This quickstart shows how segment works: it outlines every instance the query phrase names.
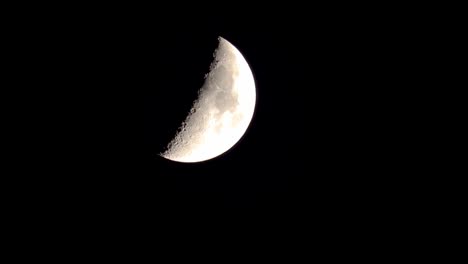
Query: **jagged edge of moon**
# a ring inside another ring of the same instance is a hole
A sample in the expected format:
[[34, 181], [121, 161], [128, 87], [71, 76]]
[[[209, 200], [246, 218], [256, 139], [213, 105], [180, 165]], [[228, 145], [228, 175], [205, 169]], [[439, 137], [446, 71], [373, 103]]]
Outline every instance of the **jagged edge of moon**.
[[[177, 130], [176, 135], [169, 143], [166, 147], [163, 152], [157, 154], [162, 157], [166, 157], [170, 156], [173, 149], [180, 144], [187, 143], [183, 135], [187, 128], [187, 123], [188, 125], [196, 112], [196, 110], [200, 108], [200, 102], [203, 96], [204, 89], [204, 85], [202, 85], [202, 88], [198, 90], [197, 94], [197, 98], [194, 102], [185, 120]], [[218, 42], [219, 42], [218, 46], [213, 53], [213, 60], [210, 65], [208, 73], [205, 74], [204, 79], [204, 83], [210, 77], [223, 60], [225, 60], [226, 55], [221, 53], [223, 46], [228, 44], [222, 37], [218, 37]]]

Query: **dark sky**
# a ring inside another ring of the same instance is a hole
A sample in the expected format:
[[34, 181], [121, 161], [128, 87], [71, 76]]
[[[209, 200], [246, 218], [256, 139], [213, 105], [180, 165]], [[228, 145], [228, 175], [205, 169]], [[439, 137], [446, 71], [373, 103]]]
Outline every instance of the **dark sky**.
[[[352, 23], [320, 24], [296, 31], [285, 28], [231, 31], [226, 29], [187, 31], [168, 34], [162, 39], [149, 38], [148, 43], [158, 42], [153, 60], [145, 73], [145, 155], [147, 176], [163, 179], [163, 184], [169, 184], [177, 198], [173, 201], [179, 206], [191, 208], [252, 208], [287, 209], [308, 207], [323, 210], [334, 208], [345, 208], [355, 210], [365, 204], [374, 207], [372, 198], [389, 190], [388, 175], [392, 169], [391, 165], [381, 165], [390, 160], [378, 153], [394, 140], [390, 137], [383, 137], [382, 133], [392, 133], [390, 127], [383, 122], [391, 108], [385, 107], [389, 102], [392, 79], [386, 75], [390, 71], [381, 65], [393, 52], [383, 47], [390, 43], [375, 32], [381, 28], [370, 26], [357, 20]], [[253, 120], [244, 137], [235, 147], [220, 157], [203, 163], [191, 164], [176, 163], [154, 156], [170, 139], [188, 111], [212, 59], [218, 36], [226, 38], [241, 51], [250, 65], [255, 76], [257, 91], [257, 104]]]
[[[149, 206], [153, 203], [174, 208], [292, 208], [313, 197], [317, 201], [345, 201], [356, 196], [355, 191], [364, 188], [362, 183], [368, 181], [367, 176], [354, 178], [349, 175], [362, 175], [372, 168], [369, 164], [375, 132], [381, 128], [372, 124], [381, 117], [369, 110], [380, 102], [382, 94], [371, 88], [377, 73], [372, 68], [372, 54], [362, 55], [371, 50], [363, 40], [368, 38], [341, 27], [342, 31], [309, 30], [307, 35], [287, 30], [273, 29], [244, 30], [208, 29], [171, 31], [152, 33], [146, 28], [116, 35], [118, 40], [109, 48], [104, 45], [104, 65], [111, 67], [102, 71], [112, 82], [98, 93], [105, 97], [104, 116], [95, 122], [107, 132], [101, 136], [106, 143], [102, 155], [109, 164], [105, 178], [120, 175], [111, 181], [139, 203]], [[172, 138], [189, 110], [212, 60], [218, 36], [226, 38], [241, 51], [250, 65], [256, 81], [257, 102], [253, 120], [245, 135], [235, 147], [219, 157], [205, 162], [193, 164], [176, 163], [156, 156]], [[316, 206], [322, 206], [324, 202], [317, 202]]]
[[[52, 166], [51, 176], [35, 180], [30, 185], [41, 184], [52, 199], [64, 208], [78, 207], [99, 210], [131, 210], [135, 212], [147, 212], [148, 208], [224, 209], [235, 208], [285, 208], [292, 204], [296, 178], [308, 177], [307, 161], [311, 165], [315, 153], [305, 143], [307, 125], [314, 126], [314, 118], [305, 113], [315, 102], [307, 91], [313, 91], [314, 80], [303, 81], [315, 74], [304, 67], [310, 63], [304, 56], [309, 50], [303, 40], [286, 31], [272, 30], [228, 30], [224, 29], [172, 30], [159, 31], [151, 25], [137, 22], [116, 24], [104, 22], [86, 24], [74, 22], [59, 24], [52, 20], [50, 24], [39, 24], [31, 26], [24, 52], [38, 65], [31, 65], [41, 70], [34, 82], [45, 81], [45, 86], [58, 87], [54, 92], [36, 91], [55, 103], [44, 104], [47, 114], [37, 113], [42, 121], [35, 129], [47, 127], [44, 116], [56, 116], [51, 125], [58, 127], [51, 132], [44, 130], [40, 142], [48, 151], [40, 156], [48, 162], [39, 162], [38, 167]], [[157, 156], [172, 138], [191, 107], [211, 63], [219, 36], [224, 37], [240, 50], [250, 65], [256, 82], [257, 100], [254, 116], [249, 128], [241, 140], [225, 154], [205, 162], [190, 164], [172, 162]], [[26, 53], [27, 43], [36, 43], [30, 54]]]
[[[300, 30], [296, 27], [259, 27], [248, 30], [229, 30], [221, 26], [215, 29], [201, 27], [196, 30], [162, 28], [136, 20], [131, 23], [112, 23], [104, 21], [87, 25], [73, 23], [50, 27], [38, 25], [29, 41], [37, 44], [31, 54], [40, 69], [54, 77], [46, 84], [60, 88], [49, 97], [58, 96], [59, 108], [48, 106], [52, 114], [59, 115], [58, 129], [46, 135], [61, 143], [49, 161], [58, 164], [56, 170], [71, 176], [50, 179], [52, 187], [63, 181], [58, 190], [71, 196], [70, 200], [79, 205], [86, 201], [88, 205], [133, 209], [143, 212], [149, 208], [247, 208], [284, 209], [297, 207], [306, 201], [313, 201], [305, 206], [338, 206], [365, 198], [362, 193], [383, 191], [384, 180], [375, 181], [375, 188], [366, 188], [376, 178], [368, 175], [387, 173], [385, 166], [376, 167], [383, 162], [376, 153], [384, 142], [391, 142], [391, 137], [381, 138], [379, 133], [391, 129], [381, 122], [387, 113], [375, 110], [386, 104], [391, 79], [383, 74], [378, 64], [393, 54], [380, 44], [389, 41], [373, 33], [379, 28], [364, 28], [361, 23], [347, 24], [343, 20], [336, 24], [331, 21], [304, 25]], [[218, 36], [224, 37], [240, 50], [250, 65], [256, 81], [257, 104], [251, 125], [239, 143], [225, 154], [206, 162], [186, 164], [169, 161], [156, 156], [171, 139], [188, 112], [212, 60]], [[41, 74], [34, 80], [40, 80], [47, 74]]]
[[[14, 31], [15, 36], [9, 39], [18, 50], [10, 52], [15, 58], [9, 69], [23, 69], [15, 80], [15, 91], [24, 105], [11, 107], [10, 111], [24, 111], [24, 117], [16, 118], [19, 139], [6, 138], [18, 153], [7, 153], [8, 156], [23, 156], [12, 172], [17, 185], [9, 199], [23, 201], [17, 210], [27, 212], [27, 220], [54, 215], [52, 224], [68, 219], [81, 223], [101, 221], [104, 227], [119, 220], [131, 223], [131, 229], [143, 221], [159, 228], [157, 221], [173, 213], [200, 211], [270, 210], [287, 219], [292, 211], [308, 215], [333, 229], [347, 223], [350, 230], [358, 230], [352, 224], [353, 220], [364, 225], [379, 219], [391, 219], [392, 211], [412, 211], [419, 206], [419, 199], [410, 204], [405, 196], [421, 187], [407, 178], [419, 173], [419, 168], [405, 169], [417, 156], [412, 141], [420, 136], [408, 129], [420, 116], [405, 117], [404, 104], [421, 100], [408, 92], [418, 81], [410, 83], [398, 76], [411, 75], [415, 67], [407, 60], [419, 46], [415, 45], [408, 50], [408, 38], [392, 28], [396, 19], [392, 13], [378, 21], [381, 11], [350, 12], [346, 6], [327, 10], [304, 8], [306, 14], [263, 11], [257, 14], [258, 23], [234, 30], [217, 22], [221, 14], [213, 14], [205, 26], [190, 25], [192, 20], [167, 19], [160, 15], [166, 11], [162, 8], [127, 10], [125, 5], [119, 12], [86, 8], [85, 12], [69, 10], [48, 15], [32, 10], [36, 17], [16, 22], [24, 29]], [[253, 119], [243, 138], [229, 151], [209, 161], [187, 164], [170, 161], [157, 156], [172, 138], [189, 110], [208, 70], [220, 35], [240, 50], [252, 69], [256, 83], [257, 102]], [[262, 19], [263, 12], [275, 17], [270, 20]], [[410, 36], [418, 28], [410, 28], [406, 33]], [[314, 223], [309, 226], [313, 229], [323, 226]], [[187, 212], [186, 219], [196, 216]], [[287, 227], [294, 226], [298, 216]]]
[[[162, 40], [153, 40], [163, 44], [155, 52], [155, 59], [148, 70], [149, 80], [145, 102], [145, 151], [149, 176], [166, 178], [176, 194], [178, 205], [182, 207], [247, 208], [265, 207], [270, 208], [286, 206], [291, 189], [291, 178], [306, 174], [304, 163], [311, 151], [301, 149], [305, 135], [305, 125], [309, 122], [305, 113], [304, 94], [300, 92], [308, 87], [301, 81], [305, 73], [302, 63], [294, 49], [294, 40], [283, 35], [266, 31], [248, 32], [221, 31], [180, 32], [169, 34]], [[212, 60], [218, 36], [224, 37], [241, 51], [250, 65], [256, 81], [257, 95], [257, 103], [253, 120], [245, 135], [235, 147], [219, 157], [205, 162], [192, 164], [177, 163], [160, 158], [156, 155], [170, 140], [188, 112]]]

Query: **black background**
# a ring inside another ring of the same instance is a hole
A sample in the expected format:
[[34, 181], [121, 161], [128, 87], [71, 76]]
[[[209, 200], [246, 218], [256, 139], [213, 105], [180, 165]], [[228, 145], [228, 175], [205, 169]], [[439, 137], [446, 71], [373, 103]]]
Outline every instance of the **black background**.
[[[200, 32], [192, 31], [169, 34], [162, 42], [163, 48], [156, 53], [157, 65], [152, 68], [153, 74], [148, 74], [154, 86], [145, 97], [145, 147], [149, 171], [157, 177], [168, 178], [177, 196], [177, 202], [181, 207], [246, 208], [266, 208], [285, 207], [289, 202], [292, 184], [291, 178], [307, 174], [303, 162], [313, 154], [301, 148], [304, 142], [307, 119], [305, 112], [305, 101], [300, 90], [307, 89], [301, 81], [306, 71], [297, 54], [293, 53], [291, 40], [286, 36], [265, 30], [255, 32], [218, 30]], [[235, 147], [219, 157], [205, 162], [193, 164], [177, 163], [163, 159], [155, 155], [164, 148], [171, 139], [188, 112], [212, 60], [218, 36], [222, 36], [233, 43], [245, 56], [254, 73], [257, 89], [257, 103], [254, 118], [246, 134]]]
[[[409, 78], [418, 72], [418, 59], [430, 60], [424, 43], [412, 41], [424, 22], [396, 25], [402, 15], [384, 7], [365, 7], [332, 4], [327, 8], [298, 8], [276, 12], [264, 10], [256, 15], [256, 22], [239, 23], [246, 13], [237, 13], [236, 27], [221, 23], [222, 13], [210, 14], [208, 23], [197, 25], [198, 18], [165, 17], [166, 9], [117, 7], [118, 11], [109, 6], [100, 9], [93, 7], [52, 9], [42, 13], [30, 6], [31, 17], [21, 8], [21, 15], [10, 19], [7, 26], [13, 33], [5, 42], [12, 45], [4, 51], [14, 59], [8, 62], [5, 76], [13, 79], [5, 93], [12, 91], [20, 99], [5, 109], [6, 116], [13, 120], [13, 124], [4, 126], [5, 131], [12, 129], [15, 134], [4, 138], [14, 149], [4, 151], [9, 158], [19, 158], [17, 162], [3, 161], [10, 166], [3, 178], [14, 182], [4, 184], [5, 204], [12, 207], [14, 221], [22, 225], [20, 229], [42, 230], [45, 234], [37, 238], [50, 237], [48, 226], [57, 227], [60, 234], [70, 238], [70, 230], [86, 236], [86, 244], [102, 233], [112, 239], [124, 235], [119, 230], [141, 234], [151, 241], [156, 236], [147, 233], [164, 230], [172, 235], [174, 231], [197, 230], [205, 234], [204, 226], [224, 225], [219, 230], [241, 230], [243, 223], [256, 229], [263, 229], [269, 238], [280, 237], [281, 233], [298, 234], [304, 239], [281, 239], [286, 242], [318, 239], [318, 244], [327, 245], [327, 240], [368, 249], [355, 242], [361, 237], [380, 248], [379, 238], [397, 237], [398, 245], [416, 229], [420, 228], [428, 221], [411, 217], [441, 201], [430, 201], [424, 192], [441, 196], [436, 188], [425, 187], [429, 173], [423, 173], [422, 168], [433, 168], [417, 150], [431, 150], [431, 140], [424, 131], [413, 130], [427, 110], [414, 103], [422, 101], [418, 76]], [[252, 68], [257, 87], [257, 104], [251, 126], [235, 147], [215, 159], [195, 164], [176, 163], [157, 156], [185, 117], [209, 67], [218, 36], [226, 38], [241, 51]], [[224, 224], [215, 213], [227, 211], [234, 224]], [[240, 211], [267, 214], [256, 223], [253, 217], [243, 217]], [[8, 104], [15, 97], [5, 94], [3, 101]], [[241, 237], [243, 245], [251, 236]]]
[[[162, 39], [149, 38], [148, 43], [162, 43], [153, 72], [146, 72], [148, 88], [145, 92], [145, 155], [148, 177], [153, 174], [169, 182], [176, 195], [175, 203], [182, 208], [237, 208], [287, 210], [304, 209], [332, 211], [356, 210], [377, 206], [371, 198], [385, 191], [389, 185], [385, 183], [385, 168], [380, 165], [384, 160], [374, 151], [382, 145], [379, 121], [385, 114], [376, 110], [387, 101], [381, 90], [373, 88], [381, 70], [373, 61], [375, 52], [383, 52], [373, 43], [382, 41], [355, 25], [350, 26], [327, 24], [326, 28], [314, 27], [297, 31], [268, 27], [256, 30], [229, 30], [223, 28], [181, 31], [174, 34], [170, 33]], [[240, 142], [232, 149], [218, 158], [197, 164], [181, 164], [162, 159], [154, 155], [167, 144], [186, 115], [212, 59], [218, 36], [222, 36], [233, 43], [245, 56], [254, 73], [257, 89], [257, 103], [254, 117], [248, 130]], [[376, 168], [380, 177], [375, 178], [374, 173]]]
[[[174, 21], [166, 25], [133, 14], [129, 19], [109, 16], [88, 21], [78, 17], [61, 24], [56, 17], [45, 23], [27, 25], [26, 40], [21, 42], [25, 55], [39, 74], [28, 79], [48, 89], [35, 89], [29, 94], [48, 98], [47, 103], [41, 103], [46, 113], [29, 112], [31, 116], [39, 115], [38, 123], [31, 126], [41, 147], [31, 147], [30, 151], [42, 159], [34, 168], [46, 177], [32, 179], [31, 186], [47, 186], [40, 195], [50, 196], [50, 200], [65, 208], [81, 207], [98, 212], [109, 210], [120, 212], [151, 213], [155, 210], [220, 209], [317, 210], [328, 213], [363, 210], [380, 207], [390, 199], [381, 194], [389, 192], [394, 181], [392, 163], [399, 160], [390, 153], [382, 154], [398, 133], [383, 121], [387, 118], [394, 85], [392, 81], [393, 64], [382, 66], [382, 62], [389, 61], [399, 44], [379, 33], [385, 30], [385, 25], [368, 23], [373, 19], [359, 19], [351, 16], [325, 15], [302, 21], [279, 20], [277, 24], [264, 23], [260, 26], [240, 29], [224, 26], [220, 23], [215, 26], [181, 27]], [[235, 147], [215, 159], [195, 164], [185, 164], [166, 160], [156, 156], [170, 140], [188, 112], [212, 60], [218, 36], [224, 37], [240, 50], [250, 65], [256, 81], [257, 103], [253, 119], [247, 132]]]

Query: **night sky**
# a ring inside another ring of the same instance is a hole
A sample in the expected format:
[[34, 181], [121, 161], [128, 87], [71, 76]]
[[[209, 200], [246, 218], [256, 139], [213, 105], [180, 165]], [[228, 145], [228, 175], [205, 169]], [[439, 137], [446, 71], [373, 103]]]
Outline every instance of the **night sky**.
[[[303, 166], [309, 152], [301, 148], [305, 134], [306, 119], [303, 89], [308, 89], [301, 81], [305, 73], [297, 53], [293, 49], [294, 45], [285, 36], [266, 31], [250, 32], [219, 31], [179, 32], [167, 35], [161, 42], [162, 46], [156, 52], [153, 67], [147, 70], [151, 80], [148, 84], [145, 100], [145, 151], [148, 175], [164, 178], [175, 193], [176, 201], [171, 201], [182, 207], [197, 208], [266, 208], [285, 207], [290, 201], [292, 178], [306, 174]], [[167, 145], [186, 116], [209, 68], [217, 42], [217, 36], [222, 36], [239, 49], [249, 63], [254, 75], [257, 91], [257, 103], [253, 119], [249, 128], [241, 140], [229, 151], [218, 157], [204, 162], [191, 164], [172, 162], [155, 155]]]
[[[49, 16], [32, 9], [37, 18], [12, 23], [23, 23], [24, 30], [15, 30], [11, 40], [18, 51], [6, 50], [16, 61], [7, 68], [20, 70], [13, 87], [21, 102], [8, 109], [7, 116], [14, 119], [18, 138], [6, 138], [16, 151], [6, 155], [21, 158], [5, 178], [13, 178], [17, 185], [3, 185], [13, 193], [8, 199], [21, 202], [14, 210], [27, 213], [26, 220], [44, 219], [50, 224], [74, 222], [66, 227], [77, 230], [87, 222], [99, 230], [106, 226], [117, 237], [121, 227], [140, 228], [144, 223], [158, 230], [168, 229], [168, 225], [158, 225], [160, 219], [179, 218], [177, 229], [199, 216], [192, 212], [264, 212], [275, 212], [259, 222], [259, 227], [272, 219], [280, 220], [268, 232], [282, 225], [280, 218], [291, 219], [284, 229], [294, 228], [299, 219], [305, 222], [304, 229], [320, 230], [328, 236], [330, 230], [346, 229], [360, 233], [358, 226], [366, 227], [372, 224], [391, 232], [395, 222], [406, 224], [407, 216], [421, 207], [427, 197], [417, 194], [423, 180], [412, 176], [425, 177], [417, 163], [419, 147], [415, 143], [423, 133], [410, 131], [426, 110], [413, 103], [423, 100], [410, 89], [421, 86], [418, 80], [406, 81], [417, 68], [409, 59], [421, 46], [407, 44], [419, 26], [408, 29], [403, 37], [394, 28], [394, 12], [384, 18], [379, 10], [369, 13], [366, 8], [356, 7], [355, 11], [331, 2], [329, 10], [303, 8], [306, 13], [264, 10], [256, 15], [258, 23], [246, 23], [247, 27], [228, 27], [221, 23], [222, 12], [212, 13], [205, 25], [191, 25], [197, 20], [162, 17], [163, 8], [126, 10], [126, 6], [116, 13], [109, 8], [56, 12]], [[163, 151], [187, 116], [208, 72], [219, 37], [225, 38], [243, 54], [254, 75], [257, 95], [254, 116], [245, 134], [235, 146], [218, 157], [200, 163], [179, 163], [157, 156]], [[405, 105], [418, 110], [409, 116]], [[430, 139], [420, 143], [431, 149]], [[233, 22], [244, 20], [241, 12]], [[263, 13], [272, 15], [271, 19], [263, 19]], [[16, 110], [24, 116], [11, 117]], [[139, 233], [148, 234], [146, 227]]]
[[[380, 165], [387, 161], [377, 154], [393, 138], [380, 136], [382, 131], [391, 131], [382, 121], [387, 113], [376, 110], [388, 103], [389, 77], [384, 76], [378, 62], [392, 55], [378, 44], [385, 41], [372, 35], [372, 29], [359, 30], [359, 25], [333, 22], [302, 25], [302, 30], [291, 30], [297, 27], [258, 27], [247, 30], [232, 30], [221, 27], [189, 29], [156, 28], [150, 23], [136, 21], [128, 23], [69, 24], [46, 33], [42, 32], [31, 40], [44, 44], [35, 46], [42, 61], [49, 61], [50, 69], [42, 66], [48, 74], [53, 74], [53, 84], [58, 86], [59, 108], [50, 107], [50, 111], [59, 116], [59, 128], [48, 135], [61, 144], [51, 159], [58, 172], [69, 176], [50, 177], [50, 186], [68, 198], [66, 203], [100, 210], [104, 208], [150, 212], [155, 208], [186, 209], [228, 209], [233, 208], [262, 209], [322, 208], [350, 207], [386, 190], [386, 178], [373, 176], [388, 174], [389, 165]], [[248, 129], [242, 138], [232, 149], [220, 156], [204, 162], [189, 164], [173, 162], [157, 156], [173, 137], [190, 109], [212, 61], [219, 35], [228, 40], [242, 53], [250, 66], [256, 82], [257, 98], [254, 116]], [[40, 183], [48, 185], [49, 180]]]
[[[383, 76], [389, 72], [378, 64], [392, 54], [381, 47], [384, 40], [375, 34], [372, 27], [362, 27], [360, 23], [336, 24], [316, 25], [298, 32], [286, 28], [230, 31], [225, 29], [192, 31], [172, 33], [157, 41], [162, 47], [154, 50], [154, 59], [145, 73], [147, 77], [145, 99], [145, 162], [147, 177], [163, 178], [162, 185], [168, 184], [176, 197], [173, 201], [179, 206], [189, 208], [262, 208], [275, 209], [312, 208], [323, 211], [378, 207], [376, 200], [372, 198], [390, 190], [387, 176], [393, 169], [391, 165], [382, 165], [391, 160], [379, 154], [392, 141], [392, 137], [383, 137], [381, 133], [392, 133], [390, 128], [382, 122], [393, 108], [388, 107], [391, 78]], [[176, 163], [159, 158], [155, 154], [168, 143], [188, 112], [210, 64], [218, 36], [224, 37], [240, 50], [250, 65], [256, 81], [257, 101], [254, 117], [248, 130], [239, 143], [225, 154], [212, 160], [195, 164]]]

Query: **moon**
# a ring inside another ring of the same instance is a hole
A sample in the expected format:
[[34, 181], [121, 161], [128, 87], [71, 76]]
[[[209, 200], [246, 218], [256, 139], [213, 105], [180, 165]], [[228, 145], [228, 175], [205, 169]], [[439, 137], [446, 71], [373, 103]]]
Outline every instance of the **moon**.
[[200, 162], [214, 158], [229, 150], [239, 141], [246, 131], [253, 117], [256, 100], [256, 91], [254, 78], [251, 70], [247, 62], [239, 50], [224, 38], [218, 37], [219, 44], [214, 53], [214, 59], [210, 66], [209, 73], [205, 75], [204, 83], [199, 90], [198, 95], [187, 117], [178, 130], [175, 136], [169, 143], [165, 151], [158, 155], [173, 161], [189, 163]]

